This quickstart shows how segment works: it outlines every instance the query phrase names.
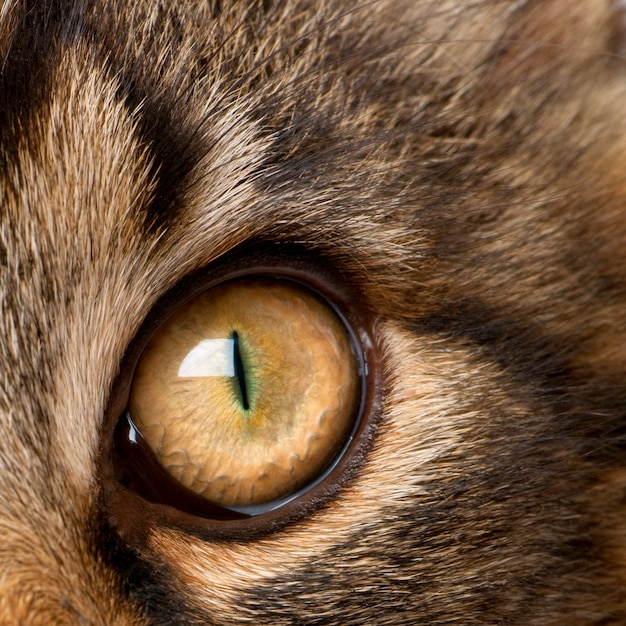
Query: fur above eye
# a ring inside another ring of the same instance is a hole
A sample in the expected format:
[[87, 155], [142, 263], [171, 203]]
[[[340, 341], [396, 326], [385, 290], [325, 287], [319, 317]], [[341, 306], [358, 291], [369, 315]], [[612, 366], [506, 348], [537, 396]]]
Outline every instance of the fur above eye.
[[235, 279], [213, 286], [182, 305], [157, 328], [146, 344], [134, 370], [128, 403], [132, 438], [139, 438], [170, 478], [181, 487], [218, 508], [249, 515], [270, 511], [295, 498], [330, 471], [342, 454], [353, 435], [360, 412], [364, 386], [362, 356], [355, 336], [337, 310], [317, 293], [291, 279], [268, 277], [249, 277]]

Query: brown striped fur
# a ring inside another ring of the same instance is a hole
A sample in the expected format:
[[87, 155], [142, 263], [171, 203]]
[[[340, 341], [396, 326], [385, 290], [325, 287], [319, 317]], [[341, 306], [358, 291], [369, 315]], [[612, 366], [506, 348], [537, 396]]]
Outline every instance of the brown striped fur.
[[[624, 3], [607, 0], [249, 0], [2, 0], [0, 14], [0, 624], [272, 624], [389, 624], [625, 624], [626, 614], [626, 22]], [[202, 522], [167, 526], [139, 502], [131, 515], [119, 508], [106, 463], [113, 386], [129, 344], [158, 299], [185, 278], [238, 252], [250, 261], [282, 249], [303, 262], [319, 263], [350, 284], [374, 326], [384, 372], [376, 435], [360, 468], [332, 498], [305, 516], [249, 537], [225, 538], [202, 529]]]

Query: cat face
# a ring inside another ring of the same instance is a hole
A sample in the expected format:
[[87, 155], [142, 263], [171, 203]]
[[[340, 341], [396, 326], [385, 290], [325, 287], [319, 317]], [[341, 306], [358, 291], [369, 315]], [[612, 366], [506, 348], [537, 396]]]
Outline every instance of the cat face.
[[[623, 459], [625, 286], [623, 5], [616, 2], [377, 1], [350, 6], [335, 0], [268, 2], [15, 2], [0, 8], [0, 623], [41, 624], [495, 624], [622, 623], [624, 619]], [[169, 425], [182, 403], [160, 375], [174, 362], [174, 380], [192, 378], [170, 355], [177, 316], [183, 331], [196, 304], [199, 319], [224, 320], [210, 348], [228, 362], [212, 387]], [[230, 412], [221, 424], [223, 393], [235, 395], [251, 429], [233, 439]], [[292, 417], [311, 414], [315, 430], [291, 431]], [[320, 438], [320, 457], [313, 457], [296, 446]], [[322, 414], [342, 422], [327, 440]], [[239, 473], [263, 457], [245, 489]], [[198, 414], [211, 425], [185, 435]], [[257, 442], [256, 419], [273, 428]], [[238, 481], [233, 492], [210, 486], [219, 481]], [[311, 311], [325, 319], [310, 331]], [[270, 495], [259, 495], [262, 473]]]

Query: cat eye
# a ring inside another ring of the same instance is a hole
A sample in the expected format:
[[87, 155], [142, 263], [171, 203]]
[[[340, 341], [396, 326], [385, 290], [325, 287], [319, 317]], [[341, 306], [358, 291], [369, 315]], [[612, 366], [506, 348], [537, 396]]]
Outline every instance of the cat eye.
[[145, 500], [210, 520], [243, 520], [278, 511], [323, 486], [345, 461], [345, 457], [364, 428], [362, 417], [367, 396], [368, 358], [361, 332], [355, 330], [337, 305], [318, 290], [289, 275], [241, 275], [209, 286], [170, 311], [147, 335], [129, 380], [126, 408], [115, 430], [115, 452], [121, 465], [120, 482]]

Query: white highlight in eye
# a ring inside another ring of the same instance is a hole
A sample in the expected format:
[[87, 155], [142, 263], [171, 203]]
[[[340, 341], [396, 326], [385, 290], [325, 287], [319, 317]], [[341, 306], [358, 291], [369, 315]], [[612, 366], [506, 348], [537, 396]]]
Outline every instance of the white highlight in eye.
[[182, 378], [201, 377], [224, 376], [232, 377], [235, 376], [234, 354], [234, 339], [204, 339], [185, 356], [178, 369], [178, 376]]

